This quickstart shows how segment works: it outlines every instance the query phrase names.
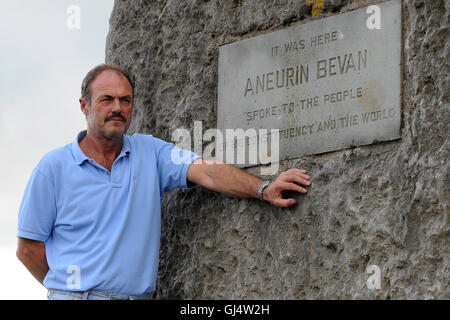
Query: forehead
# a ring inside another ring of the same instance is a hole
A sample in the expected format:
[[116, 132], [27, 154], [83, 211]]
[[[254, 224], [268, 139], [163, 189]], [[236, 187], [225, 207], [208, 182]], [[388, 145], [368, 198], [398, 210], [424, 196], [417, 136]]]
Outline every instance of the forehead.
[[91, 83], [91, 93], [93, 97], [98, 96], [104, 94], [121, 96], [128, 95], [132, 95], [132, 88], [129, 82], [126, 77], [119, 72], [112, 70], [105, 70], [100, 73]]

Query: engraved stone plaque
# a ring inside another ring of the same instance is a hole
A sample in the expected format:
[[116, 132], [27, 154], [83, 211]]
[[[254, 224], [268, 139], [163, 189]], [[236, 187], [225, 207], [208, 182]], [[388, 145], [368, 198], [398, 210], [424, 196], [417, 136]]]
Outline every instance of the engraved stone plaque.
[[400, 138], [400, 92], [401, 24], [401, 4], [399, 0], [393, 0], [380, 4], [317, 20], [221, 46], [219, 51], [217, 127], [223, 132], [227, 129], [256, 129], [279, 129], [279, 160], [320, 153]]

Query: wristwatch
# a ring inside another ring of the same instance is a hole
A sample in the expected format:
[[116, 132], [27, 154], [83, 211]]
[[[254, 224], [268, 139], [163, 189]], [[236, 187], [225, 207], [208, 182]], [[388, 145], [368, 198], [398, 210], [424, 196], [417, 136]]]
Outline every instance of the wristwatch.
[[258, 197], [260, 200], [264, 200], [263, 197], [263, 190], [269, 185], [271, 181], [269, 180], [265, 180], [267, 181], [263, 181], [259, 186], [258, 193]]

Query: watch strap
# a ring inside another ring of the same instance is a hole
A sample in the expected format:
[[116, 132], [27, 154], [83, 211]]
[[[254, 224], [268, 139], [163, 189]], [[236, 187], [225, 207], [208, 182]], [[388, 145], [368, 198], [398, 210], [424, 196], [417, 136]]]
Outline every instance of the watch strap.
[[258, 193], [258, 197], [260, 200], [264, 200], [263, 197], [263, 190], [269, 185], [271, 181], [269, 180], [265, 180], [267, 181], [263, 181], [259, 186]]

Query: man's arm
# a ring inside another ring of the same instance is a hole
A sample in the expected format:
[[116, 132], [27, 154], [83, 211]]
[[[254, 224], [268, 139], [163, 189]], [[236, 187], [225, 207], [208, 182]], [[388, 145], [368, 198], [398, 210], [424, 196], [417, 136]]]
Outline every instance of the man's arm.
[[18, 245], [17, 249], [16, 254], [18, 258], [25, 266], [36, 279], [42, 284], [45, 277], [49, 269], [46, 257], [45, 243], [38, 241], [22, 238], [18, 237]]
[[[187, 173], [187, 179], [208, 189], [227, 194], [242, 197], [258, 197], [258, 189], [262, 180], [238, 168], [228, 164], [201, 159], [197, 159], [191, 165]], [[287, 207], [296, 203], [296, 200], [291, 198], [287, 199], [283, 199], [282, 191], [287, 190], [293, 190], [302, 193], [307, 193], [306, 189], [297, 185], [310, 186], [310, 178], [307, 174], [306, 170], [294, 169], [290, 169], [280, 174], [278, 178], [272, 182], [263, 190], [263, 198], [274, 205], [282, 207]]]

